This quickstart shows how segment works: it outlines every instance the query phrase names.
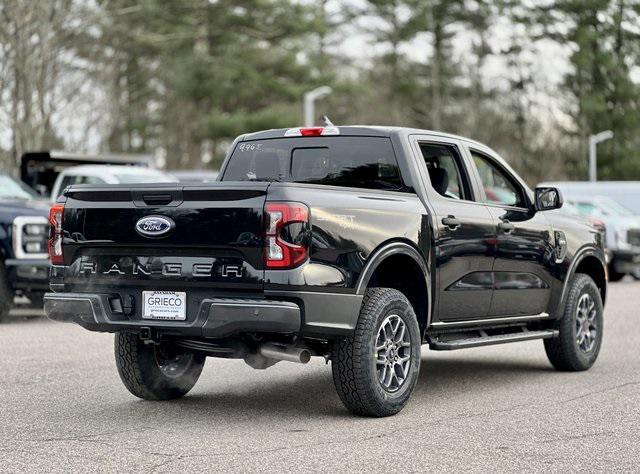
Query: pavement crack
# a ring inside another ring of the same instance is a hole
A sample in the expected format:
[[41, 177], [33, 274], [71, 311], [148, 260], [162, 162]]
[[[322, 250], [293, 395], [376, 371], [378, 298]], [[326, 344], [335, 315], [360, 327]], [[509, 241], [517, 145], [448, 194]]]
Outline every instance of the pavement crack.
[[118, 430], [106, 431], [94, 433], [80, 434], [69, 436], [55, 437], [32, 440], [30, 441], [43, 442], [75, 441], [89, 441], [94, 438], [117, 435], [131, 433], [138, 433], [155, 430], [155, 428], [147, 427], [142, 427], [140, 428], [131, 429], [125, 430]]
[[200, 454], [201, 455], [195, 454], [174, 454], [169, 456], [169, 458], [162, 462], [156, 464], [150, 467], [146, 472], [150, 474], [156, 472], [163, 467], [182, 460], [190, 458], [198, 458], [207, 457], [210, 455]]
[[116, 435], [132, 433], [139, 433], [156, 430], [155, 428], [145, 427], [126, 430], [118, 430], [83, 434], [71, 436], [66, 436], [37, 439], [30, 439], [22, 440], [22, 442], [49, 443], [66, 442], [73, 441], [81, 443], [91, 443], [104, 446], [113, 449], [120, 449], [145, 455], [170, 457], [176, 455], [173, 453], [166, 453], [146, 450], [129, 446], [117, 446], [116, 442], [104, 440], [99, 438]]
[[609, 435], [615, 433], [615, 431], [602, 431], [600, 432], [590, 433], [579, 435], [572, 435], [562, 436], [555, 438], [545, 440], [541, 441], [542, 444], [546, 444], [559, 442], [566, 441], [578, 440], [601, 436]]
[[589, 392], [569, 399], [563, 400], [559, 403], [567, 403], [575, 401], [595, 395], [605, 393], [623, 388], [630, 386], [640, 385], [640, 381], [632, 381], [610, 387], [607, 387], [600, 390]]

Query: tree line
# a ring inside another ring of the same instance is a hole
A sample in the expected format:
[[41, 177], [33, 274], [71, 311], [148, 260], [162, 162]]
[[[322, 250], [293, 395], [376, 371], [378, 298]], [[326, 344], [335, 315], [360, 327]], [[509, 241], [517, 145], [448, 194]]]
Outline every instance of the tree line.
[[303, 93], [320, 85], [331, 85], [334, 93], [318, 104], [318, 115], [327, 114], [335, 124], [388, 124], [440, 130], [465, 135], [493, 146], [531, 183], [550, 178], [586, 179], [587, 172], [587, 139], [590, 134], [611, 128], [616, 137], [599, 146], [599, 177], [607, 179], [640, 179], [640, 0], [207, 0], [46, 0], [0, 0], [0, 152], [2, 168], [13, 169], [22, 151], [58, 148], [154, 154], [166, 162], [167, 169], [218, 167], [230, 140], [239, 133], [301, 124]]

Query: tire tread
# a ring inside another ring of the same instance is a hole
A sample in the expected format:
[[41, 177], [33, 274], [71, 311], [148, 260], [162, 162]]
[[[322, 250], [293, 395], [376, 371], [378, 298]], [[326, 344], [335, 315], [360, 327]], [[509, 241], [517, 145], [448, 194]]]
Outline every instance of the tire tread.
[[114, 345], [114, 351], [118, 372], [125, 387], [136, 397], [147, 400], [166, 400], [180, 398], [190, 391], [198, 379], [202, 371], [206, 357], [198, 354], [193, 360], [193, 365], [180, 379], [174, 380], [165, 379], [156, 365], [151, 352], [140, 339], [137, 334], [129, 332], [120, 332], [115, 334]]
[[139, 360], [138, 345], [139, 343], [137, 334], [123, 332], [116, 335], [115, 340], [115, 349], [116, 363], [120, 377], [127, 388], [133, 395], [143, 399], [156, 399], [154, 393], [144, 386], [142, 371], [140, 367]]
[[367, 290], [363, 299], [361, 312], [353, 335], [337, 342], [334, 346], [334, 351], [332, 355], [332, 370], [335, 387], [342, 402], [354, 414], [362, 416], [388, 416], [399, 412], [406, 403], [406, 399], [395, 402], [389, 402], [383, 403], [374, 396], [374, 392], [369, 388], [371, 376], [366, 356], [370, 334], [377, 329], [377, 321], [378, 315], [375, 310], [400, 300], [413, 315], [414, 320], [416, 319], [411, 306], [404, 294], [394, 289], [384, 288], [372, 288]]
[[[589, 369], [597, 357], [601, 346], [600, 341], [595, 351], [588, 360], [578, 354], [573, 331], [574, 320], [573, 316], [578, 300], [583, 293], [583, 289], [586, 288], [594, 293], [599, 310], [602, 311], [602, 304], [599, 291], [592, 278], [588, 275], [579, 273], [575, 275], [570, 288], [564, 310], [563, 316], [557, 323], [556, 327], [560, 332], [559, 337], [551, 339], [545, 339], [544, 344], [545, 350], [549, 360], [556, 370], [563, 371], [583, 371]], [[600, 332], [600, 337], [602, 337], [603, 328], [601, 323]]]

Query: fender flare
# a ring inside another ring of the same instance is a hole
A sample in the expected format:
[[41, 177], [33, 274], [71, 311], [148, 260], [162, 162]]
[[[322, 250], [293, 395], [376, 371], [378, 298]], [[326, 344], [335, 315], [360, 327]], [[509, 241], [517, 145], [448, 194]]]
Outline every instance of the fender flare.
[[[596, 247], [587, 246], [582, 248], [577, 252], [572, 261], [567, 272], [561, 295], [559, 306], [560, 310], [558, 314], [562, 314], [564, 311], [567, 296], [569, 289], [569, 285], [574, 275], [579, 264], [587, 257], [593, 256], [599, 261], [602, 266], [603, 271], [606, 277], [607, 273], [606, 265]], [[606, 288], [603, 288], [604, 292], [606, 293]]]
[[427, 316], [426, 327], [428, 328], [431, 323], [432, 317], [432, 303], [433, 297], [431, 279], [431, 273], [425, 260], [418, 250], [410, 244], [403, 242], [395, 241], [383, 245], [374, 251], [370, 256], [359, 277], [356, 287], [356, 294], [363, 295], [372, 276], [381, 263], [389, 257], [395, 255], [405, 255], [413, 259], [422, 271], [427, 289]]

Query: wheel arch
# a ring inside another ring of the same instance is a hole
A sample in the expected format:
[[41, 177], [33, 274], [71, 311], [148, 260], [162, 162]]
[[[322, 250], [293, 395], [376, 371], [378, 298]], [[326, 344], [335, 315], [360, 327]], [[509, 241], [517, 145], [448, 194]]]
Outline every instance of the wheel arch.
[[582, 273], [588, 275], [593, 279], [600, 292], [603, 306], [606, 300], [607, 290], [607, 283], [608, 279], [606, 265], [595, 248], [587, 247], [579, 251], [573, 261], [567, 275], [563, 288], [560, 306], [564, 312], [570, 283], [576, 273]]
[[[431, 323], [431, 306], [432, 302], [431, 283], [431, 273], [428, 265], [424, 258], [417, 248], [409, 243], [402, 241], [395, 241], [384, 244], [374, 251], [370, 257], [361, 274], [356, 288], [357, 294], [363, 295], [368, 287], [381, 286], [397, 289], [402, 292], [409, 300], [414, 308], [422, 334]], [[402, 273], [398, 274], [401, 269]]]

